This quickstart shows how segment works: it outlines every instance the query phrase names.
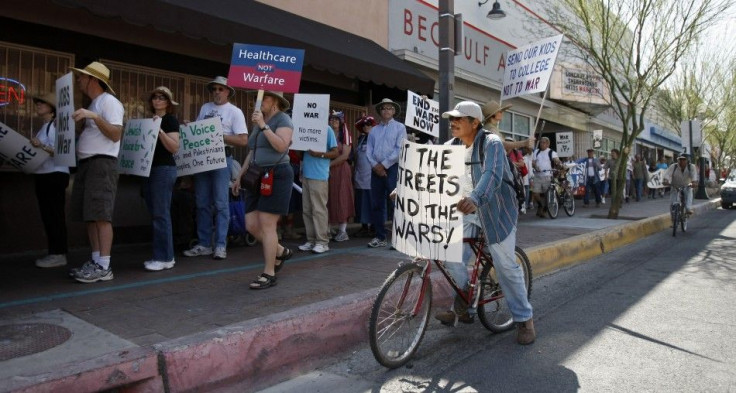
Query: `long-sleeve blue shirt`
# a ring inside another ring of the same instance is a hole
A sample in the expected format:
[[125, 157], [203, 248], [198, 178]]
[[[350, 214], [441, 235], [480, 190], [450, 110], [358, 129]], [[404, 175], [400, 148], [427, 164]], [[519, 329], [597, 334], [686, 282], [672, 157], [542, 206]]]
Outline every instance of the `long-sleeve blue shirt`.
[[382, 122], [376, 125], [371, 131], [368, 138], [367, 151], [368, 160], [372, 168], [380, 163], [387, 169], [398, 162], [402, 142], [407, 136], [405, 125], [393, 119], [386, 124]]

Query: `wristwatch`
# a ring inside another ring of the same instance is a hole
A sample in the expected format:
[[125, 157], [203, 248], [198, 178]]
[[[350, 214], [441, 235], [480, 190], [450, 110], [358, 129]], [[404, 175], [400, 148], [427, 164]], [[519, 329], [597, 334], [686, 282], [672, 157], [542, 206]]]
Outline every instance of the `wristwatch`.
[[270, 128], [268, 124], [266, 124], [262, 129], [261, 127], [261, 131], [269, 130]]

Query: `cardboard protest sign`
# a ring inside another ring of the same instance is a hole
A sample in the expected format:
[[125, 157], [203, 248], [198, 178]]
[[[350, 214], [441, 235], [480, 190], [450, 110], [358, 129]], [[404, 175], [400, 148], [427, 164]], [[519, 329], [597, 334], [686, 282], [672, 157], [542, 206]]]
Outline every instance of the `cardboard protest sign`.
[[666, 169], [658, 169], [657, 171], [648, 173], [648, 177], [647, 187], [651, 189], [655, 189], [667, 187], [662, 183], [665, 177]]
[[330, 96], [325, 94], [295, 94], [292, 115], [292, 120], [294, 128], [290, 149], [295, 150], [304, 151], [311, 150], [325, 153], [328, 135], [327, 133], [328, 123]]
[[509, 50], [506, 55], [501, 101], [518, 96], [546, 91], [559, 50], [563, 35], [556, 35], [536, 42], [520, 48]]
[[586, 185], [587, 176], [585, 170], [585, 163], [580, 163], [578, 164], [568, 164], [569, 169], [568, 172], [568, 181], [570, 182], [571, 188], [574, 192], [578, 187]]
[[462, 197], [460, 182], [465, 170], [464, 146], [416, 144], [405, 140], [400, 154], [392, 235], [393, 246], [399, 251], [411, 256], [418, 256], [446, 261], [462, 262], [463, 216], [457, 209], [457, 204]]
[[50, 156], [41, 149], [33, 147], [29, 140], [0, 121], [0, 157], [4, 162], [25, 173], [32, 173]]
[[556, 151], [559, 157], [569, 157], [573, 155], [573, 132], [556, 132]]
[[74, 167], [76, 166], [75, 123], [72, 117], [74, 110], [74, 103], [73, 99], [74, 95], [74, 80], [73, 73], [69, 72], [60, 78], [56, 80], [56, 95], [57, 99], [56, 116], [57, 121], [56, 126], [56, 142], [54, 158], [55, 165]]
[[185, 125], [180, 125], [180, 146], [178, 152], [174, 156], [177, 167], [177, 176], [184, 176], [226, 167], [225, 147], [221, 121], [219, 117], [216, 116], [211, 118], [189, 123]]
[[228, 76], [228, 82], [231, 86], [261, 90], [267, 90], [296, 93], [299, 89], [305, 50], [235, 43], [233, 47], [230, 70]]
[[424, 99], [420, 96], [410, 91], [407, 91], [407, 102], [406, 115], [404, 123], [407, 126], [435, 137], [439, 137], [439, 120], [440, 116], [439, 109], [439, 102], [429, 99]]
[[603, 134], [603, 130], [598, 129], [600, 130], [593, 130], [593, 148], [597, 149], [601, 148], [602, 144]]
[[118, 158], [119, 168], [119, 173], [148, 177], [151, 169], [153, 156], [157, 141], [161, 122], [161, 117], [154, 119], [133, 119], [128, 121], [123, 134], [122, 141]]

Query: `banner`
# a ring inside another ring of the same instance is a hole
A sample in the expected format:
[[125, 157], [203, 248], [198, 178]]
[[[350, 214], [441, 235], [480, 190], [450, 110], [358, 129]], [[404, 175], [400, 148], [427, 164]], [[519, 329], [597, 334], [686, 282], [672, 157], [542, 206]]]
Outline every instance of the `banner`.
[[647, 187], [651, 189], [657, 189], [667, 187], [663, 183], [666, 171], [665, 169], [658, 169], [657, 171], [648, 173], [648, 178]]
[[546, 91], [547, 87], [559, 50], [563, 35], [556, 35], [539, 41], [520, 48], [509, 50], [506, 55], [505, 67], [501, 97], [502, 101], [512, 97]]
[[571, 157], [573, 154], [573, 132], [556, 132], [556, 151], [559, 157]]
[[73, 73], [69, 72], [60, 78], [56, 80], [56, 94], [57, 98], [56, 117], [56, 142], [54, 158], [54, 163], [59, 166], [76, 167], [75, 123], [72, 117], [74, 110], [74, 80]]
[[439, 102], [429, 99], [425, 99], [411, 91], [407, 91], [407, 102], [406, 115], [404, 124], [408, 127], [415, 129], [435, 137], [439, 137]]
[[120, 150], [118, 158], [119, 168], [119, 173], [148, 177], [151, 169], [153, 156], [157, 141], [161, 122], [161, 117], [154, 119], [133, 119], [128, 121], [122, 137]]
[[463, 234], [463, 214], [457, 210], [457, 204], [462, 197], [460, 180], [465, 171], [465, 150], [463, 146], [417, 144], [404, 140], [400, 155], [392, 233], [392, 243], [397, 250], [408, 255], [453, 262], [462, 262]]
[[319, 152], [326, 152], [329, 110], [330, 95], [324, 94], [295, 94], [292, 112], [292, 120], [294, 128], [290, 149], [295, 150], [304, 151], [311, 150]]
[[585, 171], [586, 163], [579, 163], [577, 164], [565, 164], [569, 168], [568, 173], [568, 180], [574, 193], [581, 186], [585, 187], [587, 178]]
[[25, 173], [32, 173], [50, 156], [41, 149], [33, 147], [29, 140], [0, 121], [0, 157], [4, 162]]
[[228, 75], [228, 82], [230, 86], [260, 90], [267, 90], [296, 93], [299, 88], [305, 50], [234, 43], [230, 68]]
[[220, 117], [216, 117], [210, 118], [180, 126], [180, 146], [178, 152], [174, 156], [177, 167], [177, 176], [184, 176], [226, 167], [225, 147], [221, 122]]

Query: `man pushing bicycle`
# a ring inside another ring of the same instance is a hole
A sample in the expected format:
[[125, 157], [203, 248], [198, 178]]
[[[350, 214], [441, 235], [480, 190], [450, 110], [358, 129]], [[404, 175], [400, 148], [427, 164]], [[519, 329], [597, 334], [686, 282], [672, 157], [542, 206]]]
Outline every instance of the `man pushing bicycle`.
[[[684, 191], [686, 198], [685, 202], [686, 208], [686, 212], [689, 214], [693, 214], [692, 205], [693, 196], [692, 189], [698, 182], [698, 174], [695, 165], [688, 163], [689, 157], [687, 154], [683, 153], [678, 158], [677, 163], [671, 165], [665, 173], [663, 183], [666, 185], [671, 185], [673, 190], [682, 187], [686, 187]], [[671, 192], [671, 204], [677, 201], [678, 196], [676, 192]]]
[[[464, 214], [464, 237], [475, 237], [478, 230], [482, 229], [492, 257], [499, 281], [510, 311], [517, 326], [517, 342], [522, 345], [531, 344], [536, 338], [533, 322], [533, 311], [528, 299], [523, 270], [516, 262], [515, 246], [518, 209], [514, 190], [512, 185], [504, 181], [512, 178], [502, 141], [498, 136], [483, 129], [482, 123], [483, 115], [479, 105], [469, 101], [464, 101], [457, 104], [453, 110], [443, 113], [443, 118], [449, 118], [453, 140], [449, 143], [465, 145], [466, 149], [466, 164], [465, 178], [462, 184], [463, 197], [458, 204], [458, 210]], [[444, 324], [453, 324], [458, 320], [470, 324], [474, 319], [468, 312], [468, 305], [463, 299], [456, 298], [454, 309], [434, 316]], [[448, 263], [448, 268], [456, 282], [466, 286], [469, 280], [467, 268], [464, 263]], [[462, 256], [465, 262], [470, 255], [465, 251]]]

